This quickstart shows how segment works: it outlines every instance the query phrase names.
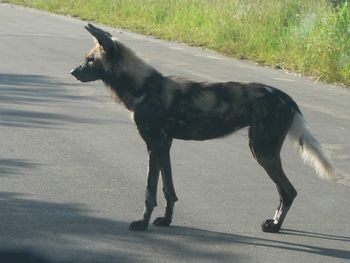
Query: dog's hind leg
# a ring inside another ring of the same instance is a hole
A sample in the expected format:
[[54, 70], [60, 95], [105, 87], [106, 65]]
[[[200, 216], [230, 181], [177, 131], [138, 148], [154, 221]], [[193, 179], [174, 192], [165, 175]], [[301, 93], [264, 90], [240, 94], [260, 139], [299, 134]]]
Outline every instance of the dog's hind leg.
[[[286, 176], [282, 168], [280, 156], [280, 150], [285, 137], [285, 132], [282, 132], [278, 135], [274, 134], [267, 135], [265, 131], [251, 127], [249, 133], [249, 138], [250, 140], [249, 145], [254, 156], [254, 157], [265, 170], [276, 185], [280, 196], [280, 202], [273, 218], [267, 220], [262, 223], [262, 231], [275, 233], [279, 231], [297, 193], [295, 189]], [[263, 128], [263, 125], [259, 126]]]
[[166, 201], [166, 204], [165, 213], [164, 217], [159, 217], [154, 220], [153, 224], [157, 226], [168, 226], [171, 224], [173, 212], [174, 204], [178, 199], [176, 195], [172, 177], [171, 165], [170, 156], [170, 150], [171, 142], [170, 142], [168, 147], [164, 148], [161, 153], [159, 160], [160, 165], [163, 184], [163, 190]]
[[281, 161], [279, 156], [269, 157], [264, 156], [262, 157], [258, 155], [257, 159], [259, 163], [266, 171], [270, 177], [275, 183], [277, 185], [277, 189], [279, 193], [280, 198], [280, 202], [274, 215], [273, 219], [268, 219], [262, 223], [262, 231], [267, 232], [279, 232], [283, 222], [291, 206], [293, 201], [297, 194], [297, 192], [289, 181], [284, 172], [281, 165]]

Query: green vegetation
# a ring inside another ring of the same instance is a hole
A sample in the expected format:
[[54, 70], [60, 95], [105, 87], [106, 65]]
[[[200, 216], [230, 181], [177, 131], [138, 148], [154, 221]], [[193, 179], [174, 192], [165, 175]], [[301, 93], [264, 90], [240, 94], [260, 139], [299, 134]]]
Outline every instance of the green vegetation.
[[199, 0], [10, 0], [10, 2], [78, 17], [110, 25], [124, 28], [169, 39], [187, 42], [191, 44], [210, 48], [235, 57], [252, 59], [261, 63], [288, 69], [315, 77], [327, 81], [340, 82], [350, 85], [350, 0], [344, 0]]

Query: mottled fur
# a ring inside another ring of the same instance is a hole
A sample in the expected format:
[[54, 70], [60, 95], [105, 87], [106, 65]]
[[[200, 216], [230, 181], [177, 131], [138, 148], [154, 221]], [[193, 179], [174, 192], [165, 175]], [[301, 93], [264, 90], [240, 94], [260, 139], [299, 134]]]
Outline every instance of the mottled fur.
[[278, 232], [297, 193], [283, 172], [280, 157], [280, 151], [286, 135], [290, 133], [292, 139], [300, 146], [304, 159], [309, 164], [315, 168], [321, 177], [330, 179], [334, 177], [333, 169], [328, 159], [323, 153], [319, 143], [314, 139], [304, 123], [304, 119], [298, 106], [288, 95], [279, 90], [272, 87], [257, 83], [241, 83], [235, 82], [217, 83], [197, 82], [179, 77], [166, 77], [140, 59], [131, 50], [115, 39], [108, 33], [89, 24], [86, 28], [97, 40], [98, 44], [88, 54], [85, 61], [71, 72], [81, 82], [101, 80], [113, 91], [120, 102], [133, 113], [134, 120], [141, 136], [146, 143], [149, 155], [149, 165], [144, 216], [141, 220], [132, 222], [130, 226], [130, 230], [145, 230], [148, 226], [152, 211], [156, 204], [156, 195], [159, 173], [162, 177], [164, 194], [167, 203], [165, 215], [156, 219], [153, 224], [160, 226], [167, 226], [171, 223], [174, 204], [177, 198], [172, 180], [172, 176], [169, 152], [173, 139], [194, 140], [204, 140], [226, 136], [243, 127], [249, 127], [249, 146], [254, 157], [265, 170], [277, 186], [280, 196], [280, 203], [273, 219], [266, 220], [262, 225], [262, 230], [268, 232]]

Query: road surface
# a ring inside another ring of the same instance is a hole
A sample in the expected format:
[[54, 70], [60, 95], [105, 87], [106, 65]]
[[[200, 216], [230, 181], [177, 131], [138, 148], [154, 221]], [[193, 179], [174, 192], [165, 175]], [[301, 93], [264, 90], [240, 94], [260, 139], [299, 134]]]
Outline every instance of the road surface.
[[[271, 216], [278, 202], [278, 195], [272, 182], [252, 157], [247, 142], [247, 130], [243, 129], [232, 136], [223, 139], [201, 142], [174, 141], [172, 152], [174, 180], [179, 200], [176, 204], [173, 225], [168, 228], [150, 227], [146, 233], [129, 232], [128, 226], [131, 221], [139, 218], [143, 210], [147, 164], [147, 152], [126, 110], [113, 102], [109, 93], [100, 82], [85, 84], [78, 83], [68, 72], [81, 61], [94, 42], [83, 26], [87, 23], [80, 20], [0, 3], [0, 209], [1, 213], [0, 238], [0, 251], [29, 251], [55, 262], [289, 262], [348, 262], [350, 258], [350, 134], [350, 95], [348, 89], [320, 83], [278, 70], [260, 67], [244, 61], [236, 61], [213, 52], [106, 27], [111, 32], [156, 68], [165, 74], [188, 76], [197, 80], [218, 81], [228, 80], [261, 82], [283, 89], [297, 101], [305, 115], [314, 134], [330, 153], [340, 175], [338, 183], [329, 183], [319, 180], [313, 170], [303, 165], [295, 148], [287, 140], [282, 152], [284, 169], [299, 193], [280, 234], [261, 233], [260, 223]], [[158, 196], [158, 205], [153, 218], [163, 214], [163, 198], [160, 190]]]

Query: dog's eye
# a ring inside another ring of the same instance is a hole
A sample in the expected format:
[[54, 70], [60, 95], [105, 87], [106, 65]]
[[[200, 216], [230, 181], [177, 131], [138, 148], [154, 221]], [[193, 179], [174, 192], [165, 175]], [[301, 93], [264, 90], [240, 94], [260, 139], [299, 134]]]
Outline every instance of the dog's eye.
[[94, 61], [94, 57], [86, 57], [87, 64], [88, 63], [93, 63]]
[[94, 62], [94, 57], [88, 57], [86, 58], [86, 62], [89, 66], [93, 66], [95, 61]]

